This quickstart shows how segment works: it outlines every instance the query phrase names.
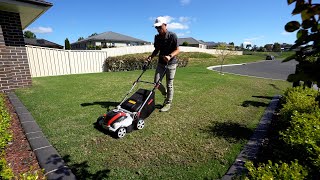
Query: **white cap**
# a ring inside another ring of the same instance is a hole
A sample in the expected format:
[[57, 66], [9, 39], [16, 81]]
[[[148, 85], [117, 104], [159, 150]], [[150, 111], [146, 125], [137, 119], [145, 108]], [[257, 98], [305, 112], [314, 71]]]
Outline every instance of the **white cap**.
[[161, 16], [160, 16], [156, 18], [154, 25], [156, 27], [157, 26], [161, 26], [162, 24], [166, 24], [167, 23], [165, 18]]

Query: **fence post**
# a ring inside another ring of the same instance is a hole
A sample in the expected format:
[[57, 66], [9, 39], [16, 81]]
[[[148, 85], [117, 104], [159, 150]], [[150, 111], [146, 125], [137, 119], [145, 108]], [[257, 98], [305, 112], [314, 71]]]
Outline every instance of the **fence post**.
[[69, 74], [71, 74], [71, 60], [70, 56], [71, 50], [67, 50], [68, 54], [69, 70]]

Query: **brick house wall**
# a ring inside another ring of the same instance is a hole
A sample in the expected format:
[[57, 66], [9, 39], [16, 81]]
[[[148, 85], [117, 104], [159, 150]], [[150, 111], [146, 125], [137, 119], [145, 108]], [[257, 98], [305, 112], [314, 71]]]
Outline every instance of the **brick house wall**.
[[18, 88], [32, 86], [31, 76], [28, 61], [25, 44], [21, 25], [20, 16], [18, 13], [7, 12], [5, 11], [0, 11], [0, 73], [0, 92], [4, 92], [13, 90]]

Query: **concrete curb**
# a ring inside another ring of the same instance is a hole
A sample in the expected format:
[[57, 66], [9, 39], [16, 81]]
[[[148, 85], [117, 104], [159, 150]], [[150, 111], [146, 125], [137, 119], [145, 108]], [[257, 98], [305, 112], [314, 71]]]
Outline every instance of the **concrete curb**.
[[[237, 64], [230, 64], [222, 65], [223, 68], [224, 67], [232, 66], [245, 65], [249, 64], [258, 63], [266, 60], [262, 60], [260, 61], [252, 62]], [[207, 67], [208, 70], [212, 70], [217, 71], [219, 70], [215, 70], [212, 68], [217, 68], [221, 67], [221, 65], [217, 65], [213, 66], [211, 66]]]
[[280, 96], [281, 95], [277, 95], [275, 96], [274, 96], [260, 121], [258, 126], [255, 130], [252, 136], [248, 142], [244, 147], [244, 148], [237, 157], [235, 161], [228, 171], [221, 179], [222, 180], [229, 180], [233, 179], [236, 175], [240, 175], [247, 169], [243, 166], [247, 160], [253, 160], [255, 159], [264, 138], [266, 137], [269, 125], [270, 125], [273, 114], [279, 102]]
[[59, 154], [46, 138], [42, 132], [41, 128], [39, 127], [29, 111], [26, 108], [16, 95], [12, 92], [9, 92], [8, 95], [10, 101], [15, 109], [20, 121], [21, 125], [22, 126], [27, 139], [38, 160], [40, 167], [45, 170], [45, 175], [48, 180], [75, 180], [76, 178], [69, 168], [65, 164], [65, 163]]

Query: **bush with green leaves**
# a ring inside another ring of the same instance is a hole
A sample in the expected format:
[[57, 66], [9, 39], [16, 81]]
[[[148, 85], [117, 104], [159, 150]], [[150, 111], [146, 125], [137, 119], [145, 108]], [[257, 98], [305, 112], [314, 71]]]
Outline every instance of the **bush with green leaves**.
[[[106, 72], [125, 71], [139, 70], [142, 69], [143, 65], [150, 53], [141, 53], [137, 54], [132, 54], [120, 56], [112, 57], [108, 57], [105, 61], [103, 65], [103, 71]], [[181, 58], [179, 57], [181, 56], [177, 57], [178, 63], [178, 67], [183, 67], [187, 66], [188, 62], [188, 58]], [[157, 58], [153, 58], [153, 59], [148, 67], [148, 68], [152, 69], [156, 68], [157, 64]]]
[[[8, 166], [6, 160], [4, 158], [0, 158], [0, 179], [5, 180], [9, 180], [13, 179], [14, 175], [11, 168]], [[1, 156], [3, 156], [2, 154]]]
[[319, 109], [319, 102], [317, 101], [319, 94], [317, 91], [311, 88], [304, 87], [298, 86], [300, 87], [289, 88], [285, 91], [284, 96], [281, 101], [283, 107], [280, 111], [281, 119], [284, 123], [288, 123], [289, 122], [294, 111], [297, 111], [301, 113], [309, 113], [320, 110]]
[[13, 177], [13, 173], [11, 168], [9, 167], [8, 166], [6, 160], [2, 157], [4, 156], [3, 153], [4, 149], [8, 143], [12, 138], [12, 136], [8, 129], [10, 125], [10, 116], [6, 108], [4, 100], [4, 95], [0, 93], [0, 137], [0, 179], [12, 179]]
[[11, 142], [12, 137], [11, 133], [8, 130], [8, 129], [10, 125], [10, 116], [6, 108], [4, 100], [4, 97], [1, 93], [0, 95], [0, 135], [1, 133], [0, 140], [0, 151], [4, 149], [4, 148], [10, 140]]
[[[304, 1], [306, 0], [287, 0], [288, 5], [294, 4], [295, 7], [292, 12], [292, 15], [301, 15], [301, 21], [292, 21], [288, 22], [285, 26], [285, 30], [288, 32], [296, 32], [297, 39], [291, 49], [297, 49], [296, 54], [285, 59], [285, 61], [293, 60], [293, 59], [299, 62], [296, 67], [296, 73], [288, 77], [288, 81], [293, 82], [294, 87], [298, 85], [300, 81], [304, 81], [306, 86], [311, 87], [312, 83], [317, 83], [320, 87], [320, 70], [319, 72], [320, 64], [320, 27], [319, 15], [320, 11], [320, 5], [318, 1], [312, 0]], [[309, 57], [315, 57], [310, 59]]]
[[320, 110], [312, 113], [300, 113], [296, 111], [293, 114], [290, 124], [289, 128], [282, 132], [280, 132], [281, 137], [287, 144], [291, 145], [292, 149], [300, 154], [299, 158], [305, 159], [307, 164], [311, 164], [315, 169], [320, 169]]
[[256, 180], [263, 180], [282, 179], [289, 180], [306, 179], [308, 175], [308, 171], [302, 166], [299, 164], [297, 160], [288, 164], [284, 162], [277, 163], [273, 163], [269, 159], [268, 164], [261, 164], [257, 167], [254, 166], [253, 162], [249, 161], [245, 163], [245, 167], [249, 170], [248, 175], [245, 179]]

